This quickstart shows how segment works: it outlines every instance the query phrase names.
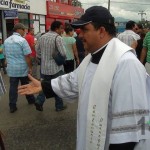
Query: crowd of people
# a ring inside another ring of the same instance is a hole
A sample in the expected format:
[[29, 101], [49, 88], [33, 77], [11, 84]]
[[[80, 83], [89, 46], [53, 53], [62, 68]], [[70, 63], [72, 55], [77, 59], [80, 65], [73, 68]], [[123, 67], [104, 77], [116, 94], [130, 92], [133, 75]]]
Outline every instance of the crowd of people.
[[[78, 101], [77, 132], [77, 150], [148, 150], [150, 145], [150, 135], [149, 128], [145, 128], [144, 135], [140, 127], [150, 120], [150, 95], [148, 82], [150, 84], [150, 31], [146, 33], [142, 26], [131, 20], [127, 22], [125, 31], [116, 35], [116, 28], [114, 22], [114, 18], [107, 9], [101, 6], [93, 6], [86, 10], [79, 20], [70, 24], [66, 23], [65, 26], [59, 21], [52, 22], [50, 30], [46, 33], [40, 34], [37, 39], [34, 36], [34, 28], [29, 28], [29, 32], [25, 35], [25, 26], [20, 23], [16, 24], [13, 29], [14, 33], [4, 41], [3, 47], [7, 65], [7, 74], [10, 78], [9, 101], [10, 113], [14, 113], [17, 109], [17, 102], [18, 94], [25, 95], [29, 104], [34, 104], [38, 111], [43, 111], [43, 104], [47, 98], [55, 97], [55, 107], [56, 111], [61, 111], [67, 108], [64, 104], [63, 100], [67, 99], [71, 102], [75, 97]], [[58, 65], [53, 56], [53, 52], [57, 49], [60, 54], [66, 58], [64, 64]], [[39, 62], [40, 64], [40, 80], [37, 76], [38, 72], [37, 67]], [[139, 122], [143, 116], [145, 122]], [[4, 74], [6, 72], [5, 67], [3, 67]], [[38, 93], [37, 98], [33, 95]], [[3, 61], [2, 66], [5, 66]], [[19, 87], [19, 80], [21, 84]]]
[[[46, 33], [41, 34], [37, 39], [34, 35], [34, 28], [29, 28], [28, 33], [24, 33], [26, 28], [22, 23], [17, 23], [14, 27], [13, 31], [13, 35], [9, 36], [2, 45], [2, 39], [0, 39], [0, 63], [2, 67], [5, 75], [6, 73], [5, 65], [7, 61], [7, 74], [10, 78], [9, 98], [9, 102], [10, 112], [13, 113], [17, 110], [17, 98], [18, 96], [17, 89], [20, 80], [22, 85], [28, 83], [28, 73], [32, 74], [32, 76], [38, 79], [38, 74], [40, 74], [40, 79], [43, 80], [48, 80], [48, 81], [61, 75], [72, 71], [78, 66], [80, 62], [79, 60], [78, 51], [80, 52], [80, 49], [77, 49], [76, 40], [73, 36], [74, 34], [74, 30], [71, 25], [66, 23], [65, 27], [60, 21], [54, 21], [51, 25], [51, 30]], [[37, 110], [43, 111], [43, 105], [45, 100], [45, 96], [42, 91], [36, 98], [34, 95], [26, 95], [27, 100], [29, 104], [35, 104]], [[59, 66], [53, 59], [52, 54], [57, 48], [60, 53], [66, 57], [65, 63]], [[63, 100], [56, 95], [55, 96], [55, 105], [56, 111], [60, 111], [66, 109], [66, 106], [63, 105]], [[84, 58], [84, 48], [81, 49]], [[40, 62], [40, 72], [38, 69], [38, 65]]]

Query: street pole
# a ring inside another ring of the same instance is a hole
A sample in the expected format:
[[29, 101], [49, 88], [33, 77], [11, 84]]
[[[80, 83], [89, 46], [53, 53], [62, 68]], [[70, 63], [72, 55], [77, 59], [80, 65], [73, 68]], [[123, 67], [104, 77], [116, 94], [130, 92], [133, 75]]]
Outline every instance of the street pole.
[[141, 21], [143, 21], [144, 20], [143, 15], [145, 15], [147, 14], [143, 12], [145, 11], [139, 11], [139, 13], [137, 14], [141, 15]]
[[110, 12], [110, 0], [108, 0], [108, 9]]

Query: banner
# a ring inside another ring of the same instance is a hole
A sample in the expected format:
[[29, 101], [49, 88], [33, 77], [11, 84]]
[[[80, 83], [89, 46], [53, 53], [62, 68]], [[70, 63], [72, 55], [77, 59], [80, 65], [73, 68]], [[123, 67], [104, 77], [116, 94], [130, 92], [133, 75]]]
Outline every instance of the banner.
[[83, 13], [84, 13], [84, 9], [79, 7], [76, 7], [68, 5], [58, 3], [47, 1], [47, 16], [50, 17], [55, 17], [53, 18], [57, 17], [55, 18], [59, 17], [57, 18], [61, 17], [66, 19], [71, 18], [80, 18]]
[[19, 11], [30, 12], [30, 0], [0, 0], [0, 7], [5, 8], [13, 9], [17, 9]]
[[17, 9], [13, 9], [15, 10], [4, 10], [4, 18], [7, 19], [14, 19], [18, 17], [18, 13]]

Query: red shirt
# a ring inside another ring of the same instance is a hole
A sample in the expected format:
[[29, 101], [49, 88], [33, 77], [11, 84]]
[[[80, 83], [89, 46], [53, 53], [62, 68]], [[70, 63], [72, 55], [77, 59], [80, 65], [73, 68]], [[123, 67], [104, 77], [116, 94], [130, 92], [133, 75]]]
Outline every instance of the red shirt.
[[26, 34], [25, 38], [27, 41], [31, 49], [32, 53], [29, 55], [32, 57], [36, 57], [36, 52], [34, 46], [35, 44], [34, 37], [31, 33], [27, 33], [29, 34]]

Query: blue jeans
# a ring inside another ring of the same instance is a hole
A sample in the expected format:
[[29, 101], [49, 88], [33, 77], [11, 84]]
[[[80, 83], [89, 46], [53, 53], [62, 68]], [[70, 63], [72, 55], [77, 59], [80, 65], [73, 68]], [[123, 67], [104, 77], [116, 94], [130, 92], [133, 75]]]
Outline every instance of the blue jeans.
[[[10, 82], [9, 97], [9, 104], [10, 108], [15, 108], [16, 106], [16, 104], [18, 96], [18, 85], [20, 80], [21, 84], [21, 85], [28, 84], [29, 82], [29, 80], [27, 76], [25, 77], [10, 77]], [[26, 95], [26, 100], [27, 98], [28, 103], [34, 102], [35, 100], [35, 99], [34, 95]]]
[[[42, 78], [46, 81], [52, 80], [53, 79], [59, 76], [64, 74], [64, 73], [62, 70], [57, 73], [53, 75], [43, 75], [42, 73]], [[40, 92], [36, 99], [36, 102], [41, 105], [43, 105], [45, 101], [46, 97], [45, 99], [45, 96], [43, 92]], [[62, 108], [63, 106], [63, 100], [59, 97], [56, 95], [55, 98], [55, 108], [58, 109]]]

